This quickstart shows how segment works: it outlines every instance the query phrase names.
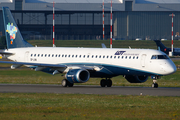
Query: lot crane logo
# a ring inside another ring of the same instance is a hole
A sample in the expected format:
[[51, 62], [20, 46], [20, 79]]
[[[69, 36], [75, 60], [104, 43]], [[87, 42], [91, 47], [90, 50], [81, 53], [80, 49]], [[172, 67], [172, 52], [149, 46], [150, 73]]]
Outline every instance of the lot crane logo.
[[16, 38], [17, 28], [15, 25], [14, 27], [12, 22], [11, 24], [9, 23], [7, 24], [7, 28], [6, 32], [9, 33], [10, 37], [10, 41], [11, 39], [10, 44], [13, 44], [13, 40]]

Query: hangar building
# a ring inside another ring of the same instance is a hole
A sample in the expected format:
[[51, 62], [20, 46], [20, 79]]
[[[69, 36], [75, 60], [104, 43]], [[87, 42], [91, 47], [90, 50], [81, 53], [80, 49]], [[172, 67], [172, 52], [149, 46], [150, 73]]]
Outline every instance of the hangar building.
[[[180, 0], [113, 0], [113, 38], [120, 40], [130, 40], [138, 38], [145, 39], [171, 39], [171, 24], [172, 18], [168, 15], [175, 14], [174, 21], [174, 36], [177, 40], [179, 35], [180, 29]], [[80, 39], [102, 39], [102, 0], [54, 0], [55, 4], [55, 39], [60, 40], [65, 40], [69, 39], [73, 40]], [[52, 15], [53, 5], [52, 0], [0, 0], [0, 36], [4, 35], [4, 28], [2, 14], [2, 7], [5, 6], [10, 8], [13, 15], [18, 26], [25, 39], [52, 39], [52, 33], [53, 13]], [[109, 39], [110, 35], [110, 0], [104, 0], [105, 4], [105, 39]]]

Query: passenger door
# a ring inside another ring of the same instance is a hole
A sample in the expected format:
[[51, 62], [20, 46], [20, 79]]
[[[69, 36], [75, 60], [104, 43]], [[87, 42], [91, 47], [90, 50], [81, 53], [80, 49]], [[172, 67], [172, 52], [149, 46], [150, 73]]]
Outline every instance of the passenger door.
[[141, 57], [141, 66], [144, 67], [145, 67], [146, 57], [147, 55], [146, 54], [142, 54]]

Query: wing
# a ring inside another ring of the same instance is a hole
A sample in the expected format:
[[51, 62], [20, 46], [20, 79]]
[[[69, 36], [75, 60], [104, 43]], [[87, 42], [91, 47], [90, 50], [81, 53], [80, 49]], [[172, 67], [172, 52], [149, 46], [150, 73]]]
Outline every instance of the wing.
[[20, 67], [24, 65], [29, 67], [35, 69], [35, 71], [41, 71], [54, 74], [62, 73], [66, 73], [71, 69], [85, 69], [89, 71], [98, 71], [100, 68], [96, 66], [92, 66], [78, 65], [70, 65], [58, 64], [54, 64], [38, 63], [22, 62], [5, 61], [0, 61], [0, 63], [12, 64], [11, 69], [15, 69]]
[[29, 65], [43, 67], [48, 67], [59, 68], [63, 67], [64, 68], [68, 67], [66, 65], [54, 64], [50, 64], [38, 63], [34, 63], [24, 62], [20, 62], [6, 61], [0, 61], [0, 63], [3, 63], [17, 65], [22, 65], [20, 66], [25, 65]]

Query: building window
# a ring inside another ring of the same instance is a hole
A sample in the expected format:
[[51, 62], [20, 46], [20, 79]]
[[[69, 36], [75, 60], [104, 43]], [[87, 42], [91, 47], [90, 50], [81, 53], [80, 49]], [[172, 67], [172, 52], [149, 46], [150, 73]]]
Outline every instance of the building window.
[[15, 0], [15, 10], [22, 10], [22, 4], [23, 0]]

